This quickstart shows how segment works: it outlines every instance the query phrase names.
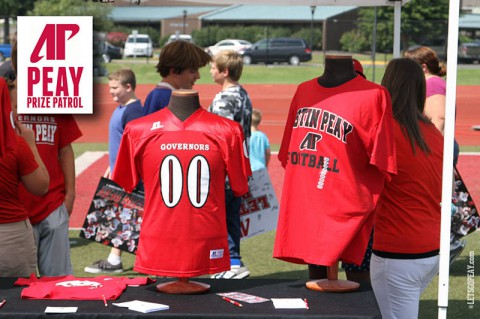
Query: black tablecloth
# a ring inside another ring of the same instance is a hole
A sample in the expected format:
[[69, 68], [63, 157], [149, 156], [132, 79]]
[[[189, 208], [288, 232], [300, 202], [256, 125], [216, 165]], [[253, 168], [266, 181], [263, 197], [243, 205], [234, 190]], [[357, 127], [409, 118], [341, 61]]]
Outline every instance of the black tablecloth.
[[[169, 305], [171, 309], [145, 314], [112, 305], [112, 301], [108, 301], [109, 307], [105, 307], [102, 301], [48, 300], [24, 300], [20, 298], [21, 290], [25, 287], [12, 285], [17, 278], [0, 278], [0, 300], [7, 299], [6, 303], [0, 310], [0, 318], [86, 318], [90, 319], [105, 318], [200, 318], [337, 318], [381, 318], [380, 313], [371, 289], [362, 286], [358, 291], [347, 293], [327, 293], [312, 291], [306, 288], [304, 280], [249, 279], [239, 280], [218, 280], [198, 278], [192, 280], [206, 283], [211, 285], [210, 291], [204, 294], [194, 295], [174, 295], [161, 293], [156, 291], [156, 284], [174, 280], [170, 278], [158, 279], [156, 283], [147, 286], [129, 287], [115, 302], [122, 302], [136, 300], [161, 303]], [[216, 293], [233, 291], [242, 292], [266, 298], [308, 298], [310, 309], [275, 309], [271, 301], [255, 304], [242, 303], [244, 307], [238, 307], [223, 300]], [[72, 314], [44, 314], [46, 306], [60, 307], [65, 306], [79, 307], [77, 312]]]

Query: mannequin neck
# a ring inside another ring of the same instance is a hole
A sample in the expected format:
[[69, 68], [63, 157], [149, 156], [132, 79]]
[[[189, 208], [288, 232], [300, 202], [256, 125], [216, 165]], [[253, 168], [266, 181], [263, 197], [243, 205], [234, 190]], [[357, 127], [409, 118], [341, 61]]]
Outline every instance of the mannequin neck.
[[183, 122], [184, 121], [197, 110], [201, 107], [199, 100], [198, 91], [181, 89], [172, 91], [170, 101], [167, 107], [173, 114]]
[[318, 82], [321, 86], [329, 88], [337, 87], [338, 86], [349, 81], [357, 76], [353, 65], [353, 61], [351, 56], [347, 56], [327, 55], [325, 58], [325, 69], [323, 74], [318, 78]]

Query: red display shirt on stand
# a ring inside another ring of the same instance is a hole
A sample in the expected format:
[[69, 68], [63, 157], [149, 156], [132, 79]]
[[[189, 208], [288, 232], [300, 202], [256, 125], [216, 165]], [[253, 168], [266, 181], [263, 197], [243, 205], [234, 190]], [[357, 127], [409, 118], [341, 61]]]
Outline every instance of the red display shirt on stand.
[[248, 192], [247, 176], [251, 175], [242, 129], [238, 123], [207, 112], [200, 108], [182, 122], [167, 108], [147, 116], [130, 122], [125, 129], [112, 179], [128, 191], [132, 190], [139, 181], [143, 180], [145, 188], [145, 201], [144, 216], [134, 270], [144, 273], [163, 276], [190, 277], [230, 270], [230, 264], [225, 217], [225, 181], [227, 174], [232, 189], [236, 196], [240, 196]]
[[281, 146], [278, 157], [285, 169], [285, 174], [280, 211], [273, 257], [294, 263], [330, 266], [340, 260], [345, 262], [361, 264], [373, 224], [373, 211], [388, 175], [396, 172], [396, 164], [391, 103], [388, 92], [381, 86], [357, 76], [355, 78], [339, 86], [332, 88], [321, 87], [315, 79], [300, 84], [292, 100]]

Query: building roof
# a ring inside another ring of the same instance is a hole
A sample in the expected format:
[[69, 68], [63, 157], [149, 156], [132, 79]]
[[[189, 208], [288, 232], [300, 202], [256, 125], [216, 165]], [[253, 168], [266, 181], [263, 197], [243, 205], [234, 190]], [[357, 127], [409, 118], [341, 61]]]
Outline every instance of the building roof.
[[[185, 9], [188, 15], [195, 15], [202, 14], [199, 19], [207, 21], [310, 21], [312, 17], [310, 6], [278, 6], [256, 5], [213, 6], [148, 6], [148, 1], [146, 5], [138, 6], [122, 6], [113, 8], [110, 14], [110, 16], [114, 22], [130, 22], [139, 21], [146, 22], [178, 17], [182, 17]], [[322, 21], [328, 18], [356, 9], [358, 7], [352, 6], [343, 7], [339, 6], [317, 6], [314, 15], [314, 21]]]
[[[201, 16], [200, 18], [205, 21], [234, 21], [238, 20], [247, 21], [309, 21], [312, 19], [311, 6], [282, 6], [260, 5], [236, 5], [218, 10]], [[315, 8], [314, 16], [314, 20], [321, 21], [358, 8], [354, 6], [348, 6], [344, 7], [338, 6], [320, 6]]]
[[[407, 3], [412, 0], [199, 0], [196, 2], [207, 4], [207, 3], [212, 4], [232, 5], [237, 4], [264, 4], [277, 5], [302, 6], [306, 5], [309, 6], [313, 5], [320, 6], [389, 6], [395, 6], [396, 4], [403, 5]], [[182, 2], [185, 0], [172, 0], [168, 2]], [[142, 0], [142, 2], [148, 3], [149, 0]]]
[[[115, 22], [157, 22], [163, 19], [179, 17], [183, 17], [183, 11], [186, 10], [188, 15], [199, 15], [200, 20], [209, 21], [309, 21], [312, 19], [310, 6], [279, 6], [257, 5], [210, 6], [154, 6], [143, 5], [139, 6], [124, 6], [114, 7], [109, 15]], [[318, 22], [358, 8], [355, 6], [317, 6], [314, 15], [314, 20]], [[480, 14], [466, 14], [459, 17], [459, 29], [480, 29]]]
[[464, 14], [466, 15], [461, 15], [459, 18], [459, 28], [462, 29], [480, 29], [480, 14]]
[[179, 17], [183, 17], [183, 12], [185, 9], [188, 15], [194, 15], [214, 11], [224, 7], [222, 6], [167, 6], [163, 7], [159, 6], [151, 6], [143, 5], [141, 6], [124, 6], [114, 7], [109, 15], [112, 20], [116, 22], [137, 22], [135, 21], [149, 22], [153, 21], [157, 22], [164, 19]]

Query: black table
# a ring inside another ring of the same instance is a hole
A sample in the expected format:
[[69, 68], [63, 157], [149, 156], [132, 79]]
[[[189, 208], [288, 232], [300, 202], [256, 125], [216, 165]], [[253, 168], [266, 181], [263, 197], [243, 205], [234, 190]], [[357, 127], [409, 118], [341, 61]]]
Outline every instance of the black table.
[[[199, 278], [193, 280], [212, 285], [208, 293], [197, 295], [173, 295], [156, 292], [156, 284], [174, 280], [170, 278], [159, 278], [156, 283], [145, 286], [135, 287], [128, 287], [124, 293], [115, 302], [122, 302], [136, 300], [161, 303], [169, 305], [171, 309], [145, 314], [112, 305], [112, 301], [108, 301], [109, 307], [105, 307], [102, 301], [48, 300], [24, 300], [20, 298], [21, 290], [25, 287], [12, 285], [17, 278], [0, 278], [0, 300], [6, 298], [7, 302], [0, 310], [0, 318], [86, 318], [90, 319], [111, 318], [205, 318], [345, 318], [382, 318], [371, 289], [361, 286], [358, 291], [347, 293], [327, 293], [312, 291], [306, 288], [304, 280], [256, 279], [232, 280], [218, 280]], [[271, 301], [255, 304], [242, 303], [244, 307], [238, 307], [223, 300], [216, 293], [233, 291], [242, 292], [266, 298], [308, 298], [310, 309], [275, 309]], [[69, 314], [44, 314], [46, 306], [69, 306], [78, 307], [77, 313]]]

